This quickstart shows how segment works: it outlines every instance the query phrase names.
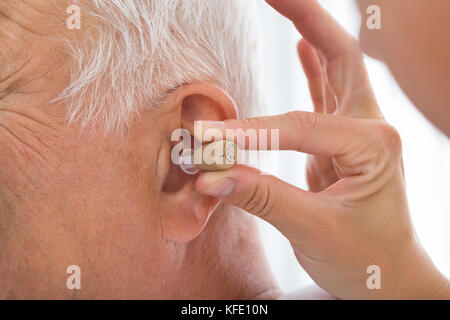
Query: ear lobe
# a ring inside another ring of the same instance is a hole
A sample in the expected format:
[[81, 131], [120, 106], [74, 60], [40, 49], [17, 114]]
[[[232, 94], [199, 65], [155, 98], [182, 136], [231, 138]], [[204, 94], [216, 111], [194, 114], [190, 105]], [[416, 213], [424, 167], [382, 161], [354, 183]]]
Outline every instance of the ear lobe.
[[181, 190], [171, 196], [174, 196], [164, 206], [164, 211], [162, 214], [162, 223], [163, 235], [165, 239], [180, 242], [188, 242], [193, 240], [200, 234], [207, 224], [210, 217], [220, 203], [217, 199], [209, 196], [205, 196], [200, 194], [194, 190], [190, 190], [190, 185], [188, 190]]
[[[183, 172], [178, 165], [171, 163], [169, 172], [164, 184], [160, 199], [161, 219], [164, 238], [170, 240], [182, 242], [187, 242], [196, 238], [205, 227], [211, 215], [219, 205], [219, 201], [215, 198], [198, 193], [195, 189], [196, 176], [191, 176]], [[175, 105], [168, 106], [179, 117], [179, 128], [184, 128], [193, 133], [194, 127], [194, 121], [204, 120], [219, 121], [236, 118], [236, 109], [233, 100], [221, 89], [209, 83], [197, 83], [184, 86], [176, 91], [167, 101]]]

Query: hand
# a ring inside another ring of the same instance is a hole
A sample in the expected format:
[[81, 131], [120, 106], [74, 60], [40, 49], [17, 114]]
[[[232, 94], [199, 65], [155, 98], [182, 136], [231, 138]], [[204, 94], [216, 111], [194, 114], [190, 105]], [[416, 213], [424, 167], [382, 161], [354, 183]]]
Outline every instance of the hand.
[[[449, 296], [448, 282], [437, 270], [417, 241], [410, 219], [404, 184], [401, 141], [397, 132], [384, 121], [371, 88], [357, 41], [343, 29], [313, 0], [267, 0], [273, 7], [293, 21], [304, 38], [299, 45], [299, 53], [308, 79], [315, 108], [315, 113], [294, 112], [279, 116], [227, 121], [221, 126], [213, 125], [225, 133], [225, 129], [280, 129], [280, 149], [304, 152], [314, 156], [309, 163], [308, 176], [310, 191], [301, 190], [272, 176], [262, 175], [255, 169], [239, 165], [228, 171], [204, 173], [197, 180], [196, 187], [199, 192], [215, 196], [224, 202], [241, 208], [271, 223], [289, 239], [299, 262], [320, 287], [339, 298], [433, 298]], [[368, 277], [367, 268], [375, 264], [381, 268], [381, 290], [369, 290], [366, 283]]]

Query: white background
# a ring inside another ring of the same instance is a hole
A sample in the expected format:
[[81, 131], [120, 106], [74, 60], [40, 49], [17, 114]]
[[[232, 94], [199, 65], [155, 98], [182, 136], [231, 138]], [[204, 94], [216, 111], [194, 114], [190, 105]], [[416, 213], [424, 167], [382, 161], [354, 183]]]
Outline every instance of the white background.
[[[434, 128], [411, 104], [401, 91], [384, 65], [369, 58], [365, 58], [372, 83], [382, 110], [389, 122], [400, 131], [403, 141], [408, 193], [411, 211], [416, 230], [422, 243], [436, 264], [443, 273], [450, 277], [450, 141]], [[278, 114], [294, 110], [313, 111], [305, 77], [296, 54], [296, 45], [300, 37], [290, 22], [278, 14], [263, 1], [259, 0], [264, 41], [263, 67], [265, 71], [265, 80], [269, 114]], [[273, 227], [261, 222], [262, 236], [267, 255], [274, 274], [282, 289], [287, 292], [313, 282], [298, 264], [287, 241]], [[275, 172], [277, 176], [299, 187], [306, 188], [305, 169], [305, 155], [288, 152], [282, 152], [276, 162]], [[325, 8], [329, 10], [347, 30], [357, 38], [360, 22], [359, 14], [352, 0], [319, 0]]]

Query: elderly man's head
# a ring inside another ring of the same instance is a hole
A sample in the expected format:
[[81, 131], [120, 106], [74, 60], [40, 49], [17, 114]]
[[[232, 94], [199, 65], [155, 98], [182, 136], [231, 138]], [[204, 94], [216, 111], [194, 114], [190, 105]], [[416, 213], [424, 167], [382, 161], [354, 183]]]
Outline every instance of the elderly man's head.
[[[253, 220], [234, 209], [218, 207], [218, 200], [198, 194], [194, 188], [194, 177], [183, 174], [170, 160], [172, 130], [191, 126], [194, 120], [220, 120], [247, 114], [262, 104], [258, 81], [258, 29], [255, 19], [256, 7], [252, 1], [232, 0], [162, 0], [24, 1], [5, 0], [0, 5], [0, 297], [44, 297], [125, 298], [233, 298], [269, 297], [274, 294], [272, 280], [262, 257]], [[74, 293], [66, 288], [66, 270], [69, 265], [78, 265], [82, 272], [82, 289]], [[75, 11], [65, 11], [72, 4], [80, 6], [81, 28], [69, 30], [65, 21]]]

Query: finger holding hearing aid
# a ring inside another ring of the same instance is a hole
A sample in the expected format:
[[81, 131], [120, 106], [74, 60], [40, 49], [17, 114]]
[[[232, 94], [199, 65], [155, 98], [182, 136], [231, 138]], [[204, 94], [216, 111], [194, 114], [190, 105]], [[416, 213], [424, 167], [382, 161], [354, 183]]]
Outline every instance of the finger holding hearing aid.
[[[371, 88], [358, 44], [315, 0], [266, 0], [269, 4], [292, 21], [304, 38], [299, 44], [298, 51], [311, 91], [315, 112], [293, 112], [282, 115], [220, 122], [203, 122], [203, 129], [214, 129], [225, 137], [227, 130], [235, 130], [234, 142], [242, 149], [264, 150], [272, 143], [253, 142], [247, 137], [239, 139], [248, 130], [279, 130], [279, 149], [305, 153], [311, 156], [307, 171], [309, 191], [291, 185], [273, 176], [261, 174], [258, 170], [238, 164], [224, 171], [202, 172], [195, 183], [199, 192], [216, 197], [225, 203], [238, 207], [267, 221], [279, 230], [290, 242], [298, 261], [318, 285], [331, 294], [341, 299], [402, 298], [449, 298], [448, 280], [439, 272], [422, 248], [412, 227], [404, 184], [401, 141], [398, 132], [385, 122]], [[382, 273], [382, 290], [369, 290], [367, 284], [368, 266], [379, 266]]]
[[[272, 224], [290, 241], [298, 261], [318, 285], [331, 294], [341, 299], [382, 298], [408, 298], [441, 297], [433, 288], [440, 288], [446, 280], [436, 268], [423, 250], [415, 235], [410, 219], [404, 185], [400, 139], [396, 131], [382, 120], [364, 119], [303, 112], [294, 112], [279, 116], [226, 121], [216, 128], [223, 131], [228, 128], [259, 129], [281, 128], [279, 145], [281, 150], [289, 150], [330, 157], [334, 163], [337, 182], [318, 192], [307, 191], [289, 184], [273, 176], [265, 174], [254, 168], [238, 164], [225, 171], [201, 172], [196, 182], [196, 188], [199, 192], [216, 197], [226, 204], [238, 207]], [[367, 276], [366, 269], [372, 265], [378, 265], [383, 271], [383, 290], [368, 290], [366, 284]], [[407, 268], [414, 263], [415, 269]]]

